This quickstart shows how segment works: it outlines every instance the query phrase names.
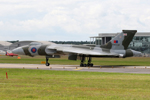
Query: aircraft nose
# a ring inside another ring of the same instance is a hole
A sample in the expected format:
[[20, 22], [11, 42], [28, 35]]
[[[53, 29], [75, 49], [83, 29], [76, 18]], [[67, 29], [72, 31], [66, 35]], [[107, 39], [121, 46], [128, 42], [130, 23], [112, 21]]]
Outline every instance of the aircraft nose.
[[19, 47], [14, 49], [13, 48], [12, 53], [16, 54], [25, 55], [24, 50], [23, 51], [22, 47]]

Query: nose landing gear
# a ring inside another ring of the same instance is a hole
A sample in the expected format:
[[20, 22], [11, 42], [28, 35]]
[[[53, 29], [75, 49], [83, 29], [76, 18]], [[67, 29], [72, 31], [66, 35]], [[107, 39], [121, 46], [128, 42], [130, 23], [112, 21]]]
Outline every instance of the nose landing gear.
[[51, 64], [49, 63], [48, 62], [49, 58], [47, 56], [46, 58], [46, 66], [49, 66]]

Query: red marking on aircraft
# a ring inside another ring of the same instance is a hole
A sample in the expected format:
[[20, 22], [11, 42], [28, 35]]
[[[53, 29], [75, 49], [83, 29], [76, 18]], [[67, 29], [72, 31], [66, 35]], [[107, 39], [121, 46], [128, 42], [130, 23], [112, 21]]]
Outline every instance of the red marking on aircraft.
[[36, 53], [37, 50], [34, 46], [31, 50], [32, 53]]
[[118, 40], [114, 40], [114, 43], [118, 43]]
[[33, 49], [31, 50], [34, 52], [37, 50]]

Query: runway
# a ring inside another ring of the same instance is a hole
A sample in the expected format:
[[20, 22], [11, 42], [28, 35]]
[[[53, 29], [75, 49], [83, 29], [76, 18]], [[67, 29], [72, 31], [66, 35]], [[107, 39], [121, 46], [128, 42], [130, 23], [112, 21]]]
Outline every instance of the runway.
[[51, 65], [48, 67], [43, 64], [0, 64], [0, 68], [12, 68], [27, 69], [31, 69], [46, 70], [54, 70], [69, 71], [81, 71], [96, 72], [106, 72], [121, 73], [133, 73], [146, 74], [150, 74], [150, 66], [102, 66], [86, 67], [79, 67], [79, 65]]

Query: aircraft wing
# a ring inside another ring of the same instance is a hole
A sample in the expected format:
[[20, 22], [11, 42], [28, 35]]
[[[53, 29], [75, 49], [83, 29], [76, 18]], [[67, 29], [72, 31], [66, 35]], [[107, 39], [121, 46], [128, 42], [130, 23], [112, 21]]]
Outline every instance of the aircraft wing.
[[72, 46], [67, 46], [69, 47], [65, 46], [49, 46], [48, 49], [54, 49], [58, 51], [60, 51], [64, 53], [69, 53], [67, 54], [71, 53], [78, 54], [86, 55], [101, 56], [118, 56], [118, 54], [114, 53], [104, 52], [100, 50], [94, 50], [93, 48], [86, 46], [74, 46], [76, 47]]

